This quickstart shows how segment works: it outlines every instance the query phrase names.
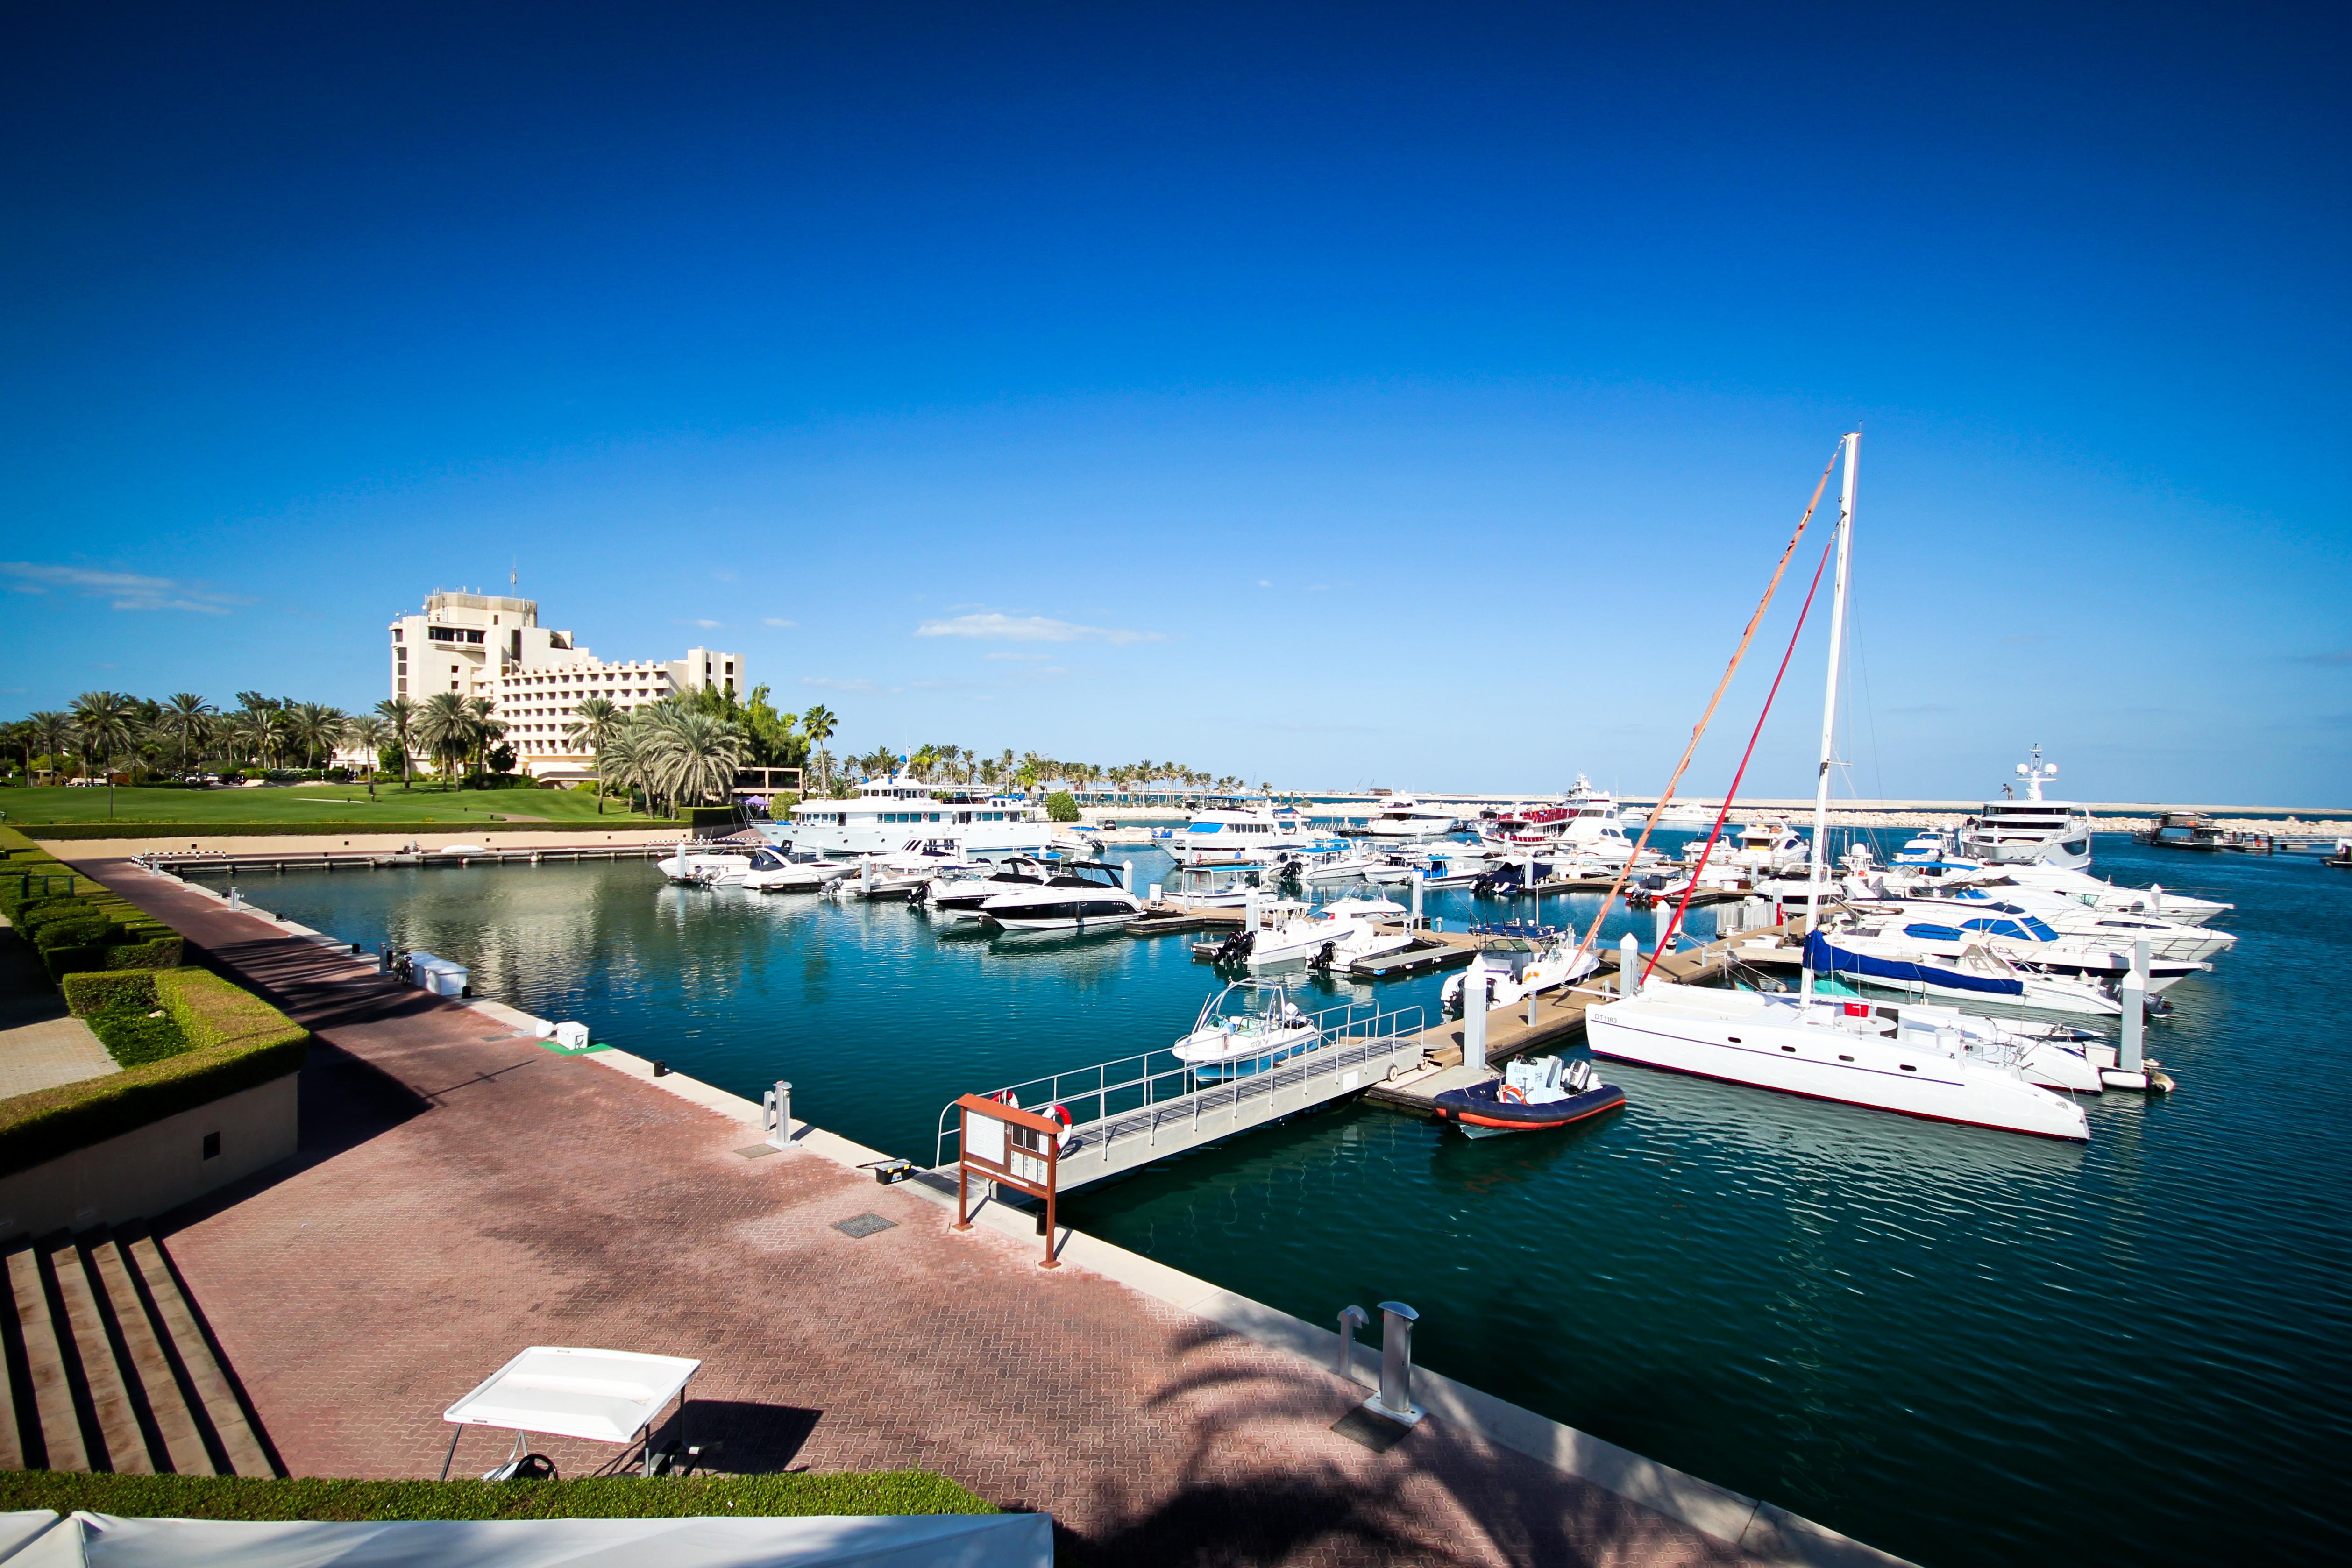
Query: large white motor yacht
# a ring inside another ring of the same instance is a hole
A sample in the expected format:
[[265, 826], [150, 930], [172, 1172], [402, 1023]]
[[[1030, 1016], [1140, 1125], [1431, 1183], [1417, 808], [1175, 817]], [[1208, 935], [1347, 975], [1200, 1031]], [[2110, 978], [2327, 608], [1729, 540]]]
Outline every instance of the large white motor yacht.
[[953, 837], [973, 856], [1037, 852], [1051, 848], [1075, 853], [1092, 852], [1082, 834], [1047, 821], [1045, 810], [1016, 796], [971, 794], [945, 786], [936, 787], [897, 774], [864, 782], [850, 798], [804, 800], [792, 808], [789, 821], [756, 824], [765, 837], [831, 856], [895, 853], [919, 840]]
[[1302, 815], [1288, 810], [1239, 809], [1205, 810], [1194, 816], [1183, 829], [1160, 843], [1180, 866], [1210, 862], [1270, 862], [1285, 856], [1320, 850], [1328, 836], [1311, 828]]
[[2091, 863], [2093, 822], [2087, 810], [2078, 803], [2044, 799], [2043, 785], [2058, 774], [2057, 764], [2042, 762], [2039, 745], [2033, 747], [2031, 762], [2018, 765], [2016, 772], [2026, 782], [2027, 798], [1988, 801], [1960, 826], [1958, 843], [1960, 853], [1994, 863], [2039, 863], [2079, 871]]
[[1458, 822], [1455, 813], [1450, 809], [1423, 804], [1411, 796], [1390, 796], [1362, 827], [1353, 831], [1359, 836], [1378, 841], [1403, 842], [1441, 838], [1454, 831]]

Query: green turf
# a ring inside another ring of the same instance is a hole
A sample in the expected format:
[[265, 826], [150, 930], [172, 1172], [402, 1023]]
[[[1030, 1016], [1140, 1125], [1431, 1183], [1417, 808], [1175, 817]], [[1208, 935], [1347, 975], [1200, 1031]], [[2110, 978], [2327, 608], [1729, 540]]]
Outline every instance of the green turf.
[[[551, 789], [467, 790], [423, 786], [404, 791], [397, 784], [380, 784], [373, 800], [364, 786], [316, 785], [199, 789], [125, 786], [113, 790], [112, 820], [136, 823], [376, 821], [398, 824], [540, 818], [562, 825], [643, 822], [649, 820], [628, 812], [623, 801], [609, 800], [600, 820], [593, 794]], [[108, 821], [110, 791], [102, 788], [48, 787], [0, 789], [0, 811], [11, 826]]]
[[468, 1520], [551, 1518], [640, 1518], [700, 1516], [977, 1514], [997, 1512], [992, 1505], [944, 1477], [918, 1469], [890, 1472], [667, 1478], [607, 1478], [550, 1481], [384, 1481], [30, 1471], [0, 1471], [0, 1510], [80, 1510], [120, 1516], [256, 1521]]

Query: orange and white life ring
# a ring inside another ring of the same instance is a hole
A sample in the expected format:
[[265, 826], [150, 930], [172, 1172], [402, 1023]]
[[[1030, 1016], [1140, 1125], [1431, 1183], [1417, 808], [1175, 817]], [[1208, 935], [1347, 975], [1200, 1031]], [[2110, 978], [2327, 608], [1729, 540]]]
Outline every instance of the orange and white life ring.
[[1497, 1101], [1514, 1103], [1526, 1103], [1526, 1097], [1523, 1092], [1516, 1086], [1506, 1083], [1497, 1092]]

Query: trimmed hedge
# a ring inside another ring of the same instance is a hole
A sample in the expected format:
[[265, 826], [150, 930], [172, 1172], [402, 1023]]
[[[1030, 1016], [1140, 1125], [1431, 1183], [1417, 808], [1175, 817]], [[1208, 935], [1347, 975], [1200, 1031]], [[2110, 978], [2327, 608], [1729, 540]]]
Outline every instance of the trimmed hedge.
[[158, 1005], [154, 973], [143, 971], [86, 971], [68, 976], [60, 986], [71, 1015], [83, 1018], [129, 1011], [146, 1012]]
[[14, 1174], [177, 1113], [299, 1071], [306, 1053], [309, 1031], [268, 1004], [204, 969], [178, 968], [154, 971], [152, 977], [156, 1001], [190, 1043], [191, 1050], [110, 1075], [45, 1089], [0, 1101], [0, 1176]]
[[89, 1021], [93, 1031], [118, 1064], [128, 1069], [184, 1054], [192, 1048], [184, 1033], [169, 1016], [158, 1017], [138, 1012], [121, 1012], [101, 1015]]
[[[68, 975], [91, 971], [165, 969], [181, 964], [185, 947], [179, 933], [126, 900], [53, 859], [19, 831], [0, 827], [0, 909], [21, 936], [35, 947], [51, 980], [61, 983]], [[72, 878], [65, 885], [82, 889], [69, 894], [58, 886], [59, 878]]]
[[252, 1521], [378, 1521], [737, 1516], [867, 1516], [995, 1513], [997, 1509], [948, 1478], [919, 1469], [887, 1472], [664, 1478], [596, 1478], [547, 1481], [395, 1481], [32, 1471], [0, 1472], [0, 1510], [82, 1510], [121, 1517]]
[[[678, 821], [606, 816], [533, 821], [457, 820], [423, 822], [370, 821], [211, 822], [124, 821], [106, 823], [68, 823], [35, 825], [42, 839], [50, 841], [194, 839], [209, 837], [403, 835], [420, 838], [440, 835], [455, 839], [485, 833], [677, 831], [687, 825]], [[12, 861], [4, 869], [17, 869]]]

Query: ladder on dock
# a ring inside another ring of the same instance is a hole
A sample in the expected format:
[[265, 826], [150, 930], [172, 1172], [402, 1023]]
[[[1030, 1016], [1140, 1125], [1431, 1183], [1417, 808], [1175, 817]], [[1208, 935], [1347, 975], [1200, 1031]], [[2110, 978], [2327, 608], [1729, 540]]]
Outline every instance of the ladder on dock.
[[[1361, 1091], [1421, 1063], [1424, 1050], [1422, 1008], [1378, 1010], [1358, 1003], [1307, 1015], [1320, 1033], [1320, 1042], [1310, 1049], [1279, 1049], [1219, 1065], [1229, 1076], [1207, 1081], [1165, 1049], [1008, 1086], [991, 1095], [1041, 1113], [1063, 1106], [1072, 1118], [1058, 1163], [1059, 1191], [1089, 1185]], [[941, 1112], [935, 1150], [935, 1171], [953, 1179], [961, 1120], [952, 1103]]]

